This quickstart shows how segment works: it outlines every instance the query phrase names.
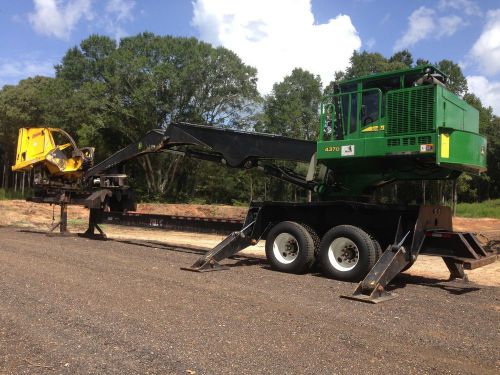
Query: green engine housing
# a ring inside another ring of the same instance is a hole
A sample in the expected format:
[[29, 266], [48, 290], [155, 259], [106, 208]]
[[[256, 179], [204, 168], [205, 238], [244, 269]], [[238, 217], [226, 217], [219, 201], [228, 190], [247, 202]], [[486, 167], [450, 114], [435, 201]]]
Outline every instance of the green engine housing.
[[479, 112], [445, 87], [447, 76], [434, 67], [429, 65], [415, 68], [368, 76], [342, 82], [336, 86], [334, 93], [323, 101], [321, 108], [321, 124], [317, 146], [317, 161], [327, 167], [321, 191], [325, 195], [358, 196], [368, 194], [376, 187], [398, 180], [418, 180], [455, 179], [464, 171], [478, 173], [486, 171], [486, 138], [479, 134]]

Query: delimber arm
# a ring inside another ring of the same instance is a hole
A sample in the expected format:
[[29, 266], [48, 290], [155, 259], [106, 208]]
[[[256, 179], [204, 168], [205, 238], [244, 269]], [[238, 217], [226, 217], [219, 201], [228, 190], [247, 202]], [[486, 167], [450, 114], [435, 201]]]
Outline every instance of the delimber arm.
[[[120, 150], [86, 172], [85, 177], [88, 181], [94, 177], [107, 173], [115, 166], [146, 154], [164, 151], [180, 152], [187, 156], [220, 163], [237, 168], [251, 168], [259, 166], [258, 161], [272, 160], [295, 161], [309, 163], [316, 151], [316, 142], [293, 139], [280, 136], [223, 129], [214, 127], [184, 123], [171, 123], [164, 129], [156, 129], [149, 132], [140, 140]], [[313, 183], [287, 169], [268, 164], [260, 166], [264, 172], [307, 189], [313, 189]]]

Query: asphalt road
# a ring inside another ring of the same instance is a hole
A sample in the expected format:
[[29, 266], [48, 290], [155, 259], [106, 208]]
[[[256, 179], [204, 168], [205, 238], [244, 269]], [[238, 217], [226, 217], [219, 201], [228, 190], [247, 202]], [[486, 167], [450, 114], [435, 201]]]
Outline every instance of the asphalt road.
[[340, 294], [350, 294], [356, 285], [327, 279], [311, 274], [298, 276], [271, 271], [262, 259], [238, 258], [225, 262], [232, 266], [230, 271], [203, 273], [183, 272], [180, 267], [192, 264], [199, 255], [195, 252], [151, 243], [103, 242], [71, 237], [52, 237], [11, 228], [0, 228], [0, 373], [65, 374], [270, 374], [500, 374], [499, 336], [500, 318], [499, 288], [471, 284], [449, 283], [417, 277], [401, 276], [394, 285], [399, 295], [397, 299], [377, 305], [370, 305], [339, 298]]

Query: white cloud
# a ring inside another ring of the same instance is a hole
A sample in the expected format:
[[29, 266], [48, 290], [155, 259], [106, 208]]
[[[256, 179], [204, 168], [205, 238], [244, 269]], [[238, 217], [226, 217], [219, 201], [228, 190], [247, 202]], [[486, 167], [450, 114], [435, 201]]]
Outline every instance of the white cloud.
[[353, 51], [361, 47], [361, 40], [349, 16], [340, 14], [323, 24], [317, 24], [312, 13], [310, 0], [256, 0], [252, 1], [216, 0], [195, 0], [193, 4], [194, 10], [192, 23], [199, 31], [201, 39], [217, 45], [221, 45], [236, 52], [246, 64], [254, 66], [258, 69], [258, 86], [261, 93], [266, 94], [270, 92], [273, 84], [280, 81], [296, 67], [300, 67], [320, 75], [325, 85], [332, 80], [335, 71], [346, 69]]
[[83, 18], [88, 20], [92, 20], [94, 16], [91, 10], [91, 0], [73, 0], [69, 1], [64, 4], [60, 1], [54, 0], [34, 0], [35, 9], [34, 13], [29, 13], [28, 18], [30, 23], [36, 31], [42, 34], [50, 36], [54, 36], [61, 39], [68, 39], [72, 31], [78, 22]]
[[372, 50], [376, 43], [376, 40], [374, 38], [370, 38], [364, 43], [363, 43], [367, 50]]
[[409, 22], [408, 29], [402, 37], [396, 41], [394, 48], [395, 51], [404, 49], [413, 45], [420, 41], [429, 37], [435, 31], [435, 10], [422, 6], [413, 12], [408, 18]]
[[129, 0], [108, 0], [105, 9], [105, 13], [102, 22], [105, 28], [109, 33], [113, 34], [116, 40], [118, 40], [123, 37], [127, 35], [127, 34], [123, 27], [123, 23], [132, 21], [134, 20], [133, 11], [136, 4], [135, 1]]
[[16, 84], [20, 80], [28, 77], [37, 75], [48, 76], [54, 76], [54, 63], [49, 61], [42, 61], [28, 60], [22, 61], [0, 60], [0, 88], [6, 84]]
[[[122, 25], [127, 22], [133, 21], [134, 17], [133, 12], [136, 2], [133, 0], [107, 0], [106, 2], [93, 0], [33, 0], [35, 8], [33, 12], [28, 15], [29, 22], [37, 32], [46, 35], [56, 37], [60, 39], [68, 40], [72, 32], [80, 21], [92, 21], [117, 39], [127, 34]], [[93, 9], [94, 4], [101, 6], [100, 10]]]
[[495, 115], [500, 116], [500, 81], [489, 81], [486, 77], [482, 76], [470, 76], [466, 77], [469, 90], [471, 92], [480, 98], [484, 106], [491, 106]]
[[471, 50], [471, 55], [485, 71], [486, 75], [493, 75], [500, 72], [500, 9], [492, 10], [487, 13], [487, 22], [478, 40], [476, 41]]
[[474, 1], [468, 0], [440, 0], [439, 4], [439, 8], [443, 10], [452, 9], [458, 11], [463, 11], [466, 15], [473, 16], [480, 16], [482, 13], [478, 5]]
[[444, 37], [451, 37], [460, 28], [468, 24], [462, 18], [456, 15], [442, 16], [441, 17], [437, 15], [435, 10], [422, 6], [415, 10], [408, 18], [408, 28], [401, 38], [398, 39], [395, 44], [393, 50], [396, 51], [410, 47], [421, 41], [432, 37], [438, 39]]
[[121, 22], [125, 21], [129, 21], [133, 20], [132, 12], [135, 6], [135, 1], [127, 0], [109, 0], [106, 6], [106, 11], [111, 14], [115, 15], [117, 21]]
[[461, 17], [454, 15], [450, 15], [452, 16], [447, 16], [439, 18], [438, 23], [439, 21], [439, 27], [437, 37], [444, 37], [442, 36], [448, 37], [453, 35], [457, 31], [459, 27], [465, 24]]

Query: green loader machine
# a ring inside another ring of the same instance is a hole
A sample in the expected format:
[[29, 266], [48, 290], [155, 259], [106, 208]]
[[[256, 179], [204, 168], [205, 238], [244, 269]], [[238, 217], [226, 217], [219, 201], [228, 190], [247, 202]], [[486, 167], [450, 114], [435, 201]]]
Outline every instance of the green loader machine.
[[325, 183], [321, 189], [335, 191], [354, 196], [369, 194], [376, 187], [393, 181], [410, 180], [433, 180], [456, 179], [462, 171], [478, 173], [486, 171], [486, 139], [479, 134], [479, 111], [445, 88], [446, 76], [431, 65], [417, 68], [369, 76], [343, 82], [336, 87], [336, 92], [322, 107], [320, 136], [317, 145], [317, 159], [335, 174], [332, 180]]
[[[321, 108], [320, 128], [317, 142], [300, 140], [274, 135], [238, 131], [185, 123], [172, 123], [149, 132], [142, 140], [119, 151], [97, 165], [88, 168], [78, 175], [78, 192], [53, 187], [50, 178], [39, 184], [34, 200], [61, 204], [61, 218], [66, 204], [76, 203], [76, 195], [90, 210], [89, 227], [85, 235], [94, 238], [106, 237], [99, 225], [103, 223], [168, 228], [176, 218], [133, 212], [135, 205], [121, 168], [124, 162], [147, 153], [170, 152], [190, 157], [217, 162], [229, 167], [246, 169], [257, 168], [263, 172], [315, 193], [313, 202], [252, 202], [241, 229], [235, 231], [213, 249], [198, 259], [188, 270], [201, 272], [225, 269], [220, 261], [261, 240], [266, 240], [266, 256], [272, 268], [281, 272], [303, 273], [316, 268], [328, 277], [349, 281], [360, 281], [353, 295], [348, 298], [374, 303], [393, 298], [385, 289], [394, 277], [412, 265], [420, 254], [442, 257], [452, 278], [465, 279], [464, 269], [472, 269], [494, 262], [497, 256], [488, 246], [482, 246], [472, 233], [453, 231], [451, 209], [445, 206], [411, 204], [419, 201], [419, 197], [393, 204], [377, 204], [374, 196], [381, 187], [400, 181], [456, 180], [463, 171], [478, 174], [486, 170], [486, 139], [479, 134], [479, 112], [446, 88], [447, 75], [430, 65], [352, 79], [335, 85], [332, 95], [324, 99]], [[310, 166], [305, 177], [275, 161], [285, 160], [306, 163]]]

